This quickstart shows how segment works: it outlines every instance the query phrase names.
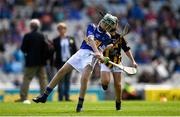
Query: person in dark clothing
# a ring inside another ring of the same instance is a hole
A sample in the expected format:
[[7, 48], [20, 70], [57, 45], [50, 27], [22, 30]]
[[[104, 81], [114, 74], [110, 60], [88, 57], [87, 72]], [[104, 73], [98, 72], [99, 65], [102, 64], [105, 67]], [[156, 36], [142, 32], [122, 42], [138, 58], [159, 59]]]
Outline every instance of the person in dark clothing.
[[3, 43], [4, 42], [0, 40], [0, 52], [2, 52], [2, 54], [5, 50]]
[[30, 27], [31, 31], [28, 33], [24, 35], [23, 41], [21, 47], [22, 52], [24, 53], [25, 59], [25, 68], [23, 80], [20, 90], [20, 99], [16, 100], [16, 102], [22, 102], [28, 99], [27, 98], [30, 83], [33, 77], [36, 76], [39, 78], [40, 87], [40, 91], [42, 94], [47, 84], [47, 77], [45, 69], [46, 61], [47, 59], [46, 52], [48, 48], [44, 35], [37, 31], [40, 27], [40, 23], [38, 19], [32, 19], [30, 22]]
[[[76, 53], [77, 49], [75, 43], [74, 38], [66, 35], [67, 29], [67, 27], [65, 23], [62, 22], [57, 25], [57, 29], [59, 34], [56, 38], [53, 39], [54, 50], [55, 58], [54, 64], [55, 62], [55, 67], [56, 67], [58, 71], [72, 55]], [[58, 83], [58, 100], [60, 101], [64, 100], [63, 99], [64, 96], [66, 101], [70, 101], [69, 95], [70, 85], [70, 81], [71, 73], [67, 73], [69, 74], [66, 74], [62, 80]]]

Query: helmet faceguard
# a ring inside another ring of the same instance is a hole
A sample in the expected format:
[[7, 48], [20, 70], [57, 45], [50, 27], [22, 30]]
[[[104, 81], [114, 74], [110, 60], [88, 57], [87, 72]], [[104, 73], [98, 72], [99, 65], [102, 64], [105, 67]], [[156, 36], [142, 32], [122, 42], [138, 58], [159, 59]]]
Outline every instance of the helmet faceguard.
[[100, 27], [104, 30], [108, 32], [112, 32], [112, 31], [116, 30], [118, 20], [117, 17], [110, 15], [112, 14], [107, 14], [103, 17], [104, 18], [100, 20], [102, 21], [99, 22]]

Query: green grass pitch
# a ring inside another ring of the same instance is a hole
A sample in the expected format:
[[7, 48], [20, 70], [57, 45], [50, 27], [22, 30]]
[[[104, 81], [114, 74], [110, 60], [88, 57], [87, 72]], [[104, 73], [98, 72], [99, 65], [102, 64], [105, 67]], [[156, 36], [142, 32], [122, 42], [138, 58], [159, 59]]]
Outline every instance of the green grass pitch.
[[123, 101], [122, 104], [122, 110], [118, 111], [115, 110], [115, 108], [114, 101], [100, 101], [98, 102], [85, 102], [83, 112], [77, 113], [75, 111], [76, 103], [78, 102], [50, 102], [43, 104], [38, 104], [34, 103], [30, 104], [14, 103], [9, 103], [11, 102], [6, 103], [0, 102], [0, 116], [6, 116], [4, 115], [12, 116], [16, 115], [17, 116], [44, 116], [42, 115], [50, 116], [54, 115], [55, 116], [102, 116], [180, 116], [180, 101], [176, 101], [160, 102], [137, 101]]

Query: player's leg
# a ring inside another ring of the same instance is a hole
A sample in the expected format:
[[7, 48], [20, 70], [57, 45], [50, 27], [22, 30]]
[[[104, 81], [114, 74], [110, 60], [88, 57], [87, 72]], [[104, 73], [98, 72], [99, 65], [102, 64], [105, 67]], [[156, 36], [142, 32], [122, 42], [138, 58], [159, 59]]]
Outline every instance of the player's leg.
[[57, 84], [65, 75], [73, 70], [72, 64], [71, 66], [69, 63], [65, 63], [63, 66], [55, 75], [48, 85], [48, 87], [53, 89]]
[[81, 80], [81, 84], [79, 97], [78, 106], [77, 104], [76, 112], [80, 112], [82, 109], [85, 95], [87, 87], [87, 85], [88, 81], [91, 76], [92, 72], [92, 66], [88, 65], [84, 68], [84, 69], [82, 73]]
[[66, 74], [72, 71], [73, 69], [73, 68], [69, 63], [65, 63], [63, 66], [55, 75], [48, 85], [44, 93], [41, 95], [35, 98], [33, 98], [33, 101], [37, 103], [40, 102], [45, 103], [49, 94], [50, 94], [53, 89], [57, 84], [65, 75]]
[[105, 64], [101, 64], [101, 79], [102, 87], [105, 91], [106, 90], [108, 89], [108, 85], [110, 81], [110, 70]]
[[113, 72], [114, 84], [116, 99], [115, 97], [116, 103], [116, 110], [120, 110], [121, 108], [121, 102], [122, 98], [121, 91], [121, 72]]
[[106, 90], [108, 89], [108, 85], [110, 81], [110, 72], [105, 71], [101, 71], [101, 81], [102, 87], [105, 91]]

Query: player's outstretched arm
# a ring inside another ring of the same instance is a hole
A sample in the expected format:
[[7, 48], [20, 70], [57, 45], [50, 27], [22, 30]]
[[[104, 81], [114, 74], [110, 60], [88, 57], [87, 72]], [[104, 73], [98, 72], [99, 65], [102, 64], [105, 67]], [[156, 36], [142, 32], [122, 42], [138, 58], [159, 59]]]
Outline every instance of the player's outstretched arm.
[[133, 67], [137, 68], [138, 65], [137, 64], [135, 61], [133, 56], [131, 50], [129, 50], [125, 52], [129, 59], [131, 60]]

